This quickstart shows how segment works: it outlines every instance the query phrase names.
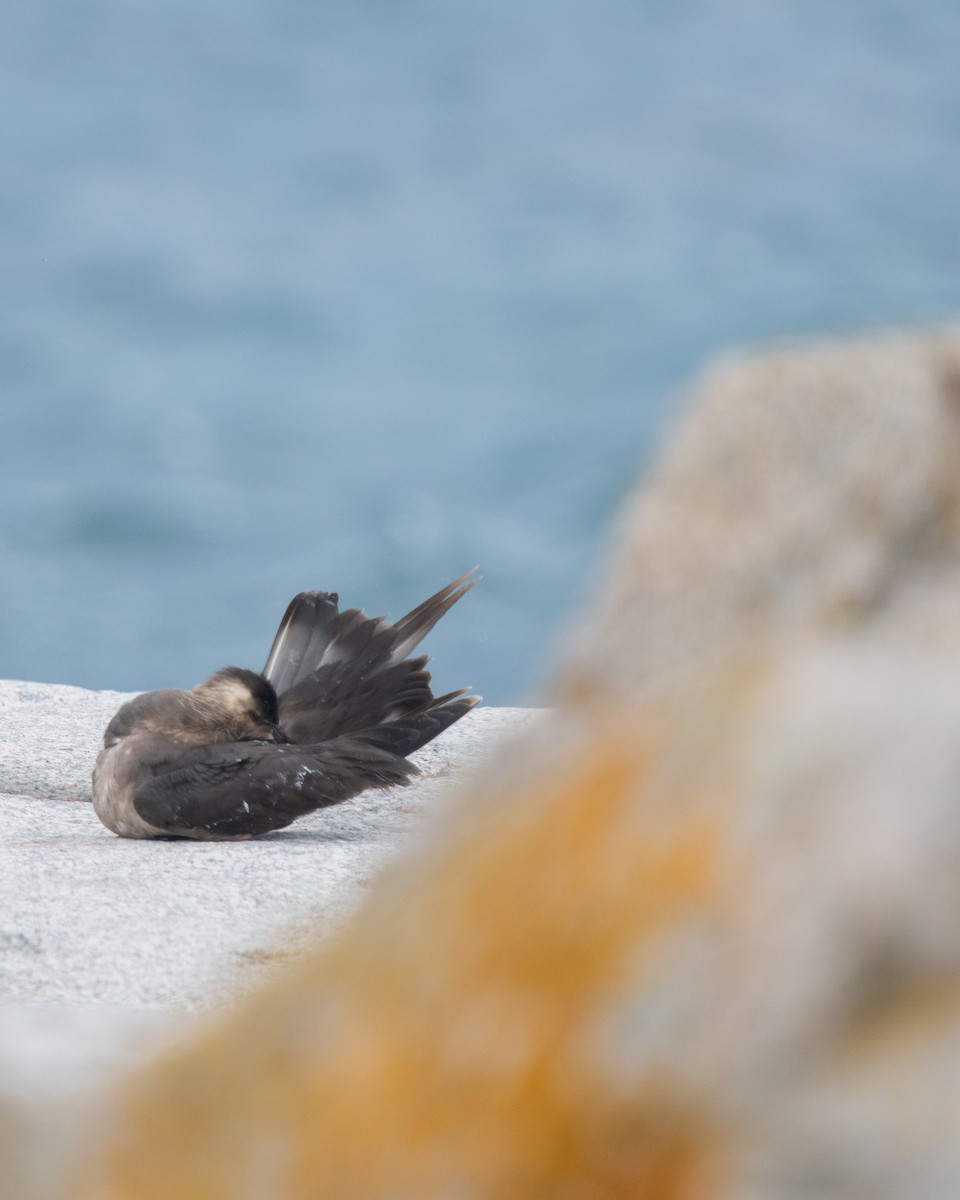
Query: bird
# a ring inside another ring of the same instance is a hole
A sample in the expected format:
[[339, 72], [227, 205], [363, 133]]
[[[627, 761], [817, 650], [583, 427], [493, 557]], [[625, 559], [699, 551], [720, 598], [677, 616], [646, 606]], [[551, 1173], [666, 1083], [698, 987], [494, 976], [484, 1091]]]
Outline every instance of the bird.
[[392, 625], [355, 607], [340, 612], [337, 592], [305, 591], [294, 597], [284, 613], [262, 672], [235, 667], [224, 667], [191, 689], [164, 689], [142, 693], [122, 705], [107, 725], [92, 777], [93, 808], [102, 823], [120, 837], [146, 839], [246, 840], [280, 829], [311, 811], [350, 799], [365, 790], [407, 784], [419, 771], [408, 757], [470, 711], [482, 700], [467, 687], [436, 697], [431, 690], [427, 656], [409, 656], [440, 618], [479, 581], [475, 568], [450, 583]]

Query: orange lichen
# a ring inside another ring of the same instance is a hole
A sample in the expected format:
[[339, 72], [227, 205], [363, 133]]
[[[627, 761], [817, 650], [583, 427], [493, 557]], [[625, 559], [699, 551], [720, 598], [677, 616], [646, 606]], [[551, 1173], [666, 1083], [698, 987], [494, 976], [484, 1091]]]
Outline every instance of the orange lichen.
[[709, 1193], [719, 1163], [716, 1133], [692, 1101], [656, 1079], [638, 1079], [634, 1087], [611, 1086], [583, 1046], [587, 1018], [658, 938], [685, 909], [705, 903], [712, 885], [715, 832], [695, 810], [673, 822], [643, 820], [642, 797], [651, 751], [622, 730], [599, 740], [579, 763], [559, 766], [532, 795], [503, 796], [490, 806], [491, 824], [441, 844], [419, 862], [416, 881], [397, 872], [336, 944], [316, 955], [203, 1040], [143, 1077], [124, 1098], [123, 1121], [98, 1181], [82, 1194], [91, 1200], [231, 1200], [235, 1197], [373, 1199], [464, 1197], [693, 1200]]

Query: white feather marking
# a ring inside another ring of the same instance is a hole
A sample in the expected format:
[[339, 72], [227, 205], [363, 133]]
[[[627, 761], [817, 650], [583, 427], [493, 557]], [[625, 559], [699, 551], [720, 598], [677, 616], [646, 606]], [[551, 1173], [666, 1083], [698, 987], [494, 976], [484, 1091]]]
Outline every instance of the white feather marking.
[[294, 790], [301, 791], [306, 778], [315, 772], [306, 765], [302, 765], [298, 770], [293, 783]]

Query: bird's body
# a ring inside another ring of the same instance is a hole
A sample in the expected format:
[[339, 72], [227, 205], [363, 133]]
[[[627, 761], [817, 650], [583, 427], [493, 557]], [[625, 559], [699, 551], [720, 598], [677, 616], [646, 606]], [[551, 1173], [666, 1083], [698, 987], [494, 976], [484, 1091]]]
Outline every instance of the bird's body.
[[474, 583], [470, 572], [445, 588], [393, 625], [355, 609], [340, 613], [336, 593], [308, 592], [295, 596], [282, 620], [262, 674], [234, 667], [224, 668], [193, 689], [146, 692], [123, 705], [109, 723], [93, 775], [93, 807], [104, 824], [123, 838], [245, 839], [283, 827], [307, 812], [348, 799], [368, 788], [404, 784], [417, 770], [407, 757], [469, 711], [480, 699], [457, 692], [434, 698], [424, 657], [406, 657], [440, 618]]

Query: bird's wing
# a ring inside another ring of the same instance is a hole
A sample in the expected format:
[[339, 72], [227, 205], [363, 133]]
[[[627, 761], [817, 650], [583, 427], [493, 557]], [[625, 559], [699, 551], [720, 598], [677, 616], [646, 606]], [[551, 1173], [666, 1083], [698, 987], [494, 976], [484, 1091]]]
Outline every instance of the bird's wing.
[[417, 751], [462, 717], [482, 701], [478, 695], [465, 695], [467, 689], [462, 689], [434, 699], [430, 705], [395, 719], [385, 720], [375, 726], [363, 729], [357, 736], [362, 737], [365, 743], [404, 757]]
[[409, 746], [403, 753], [410, 753], [452, 723], [477, 703], [477, 699], [450, 704], [461, 692], [437, 699], [432, 695], [426, 657], [406, 658], [433, 626], [475, 583], [472, 571], [459, 578], [392, 625], [382, 618], [369, 618], [362, 610], [352, 609], [339, 613], [327, 593], [303, 593], [290, 603], [263, 671], [278, 691], [281, 727], [294, 743], [314, 743], [423, 714], [424, 720], [404, 726], [406, 733], [394, 735], [393, 742]]
[[279, 695], [291, 687], [319, 664], [327, 647], [334, 636], [340, 617], [337, 594], [320, 591], [310, 591], [297, 594], [290, 603], [280, 623], [265, 665], [263, 673]]
[[134, 807], [143, 820], [168, 835], [215, 839], [253, 836], [286, 826], [305, 813], [346, 800], [369, 788], [381, 788], [406, 783], [418, 769], [389, 750], [358, 738], [342, 738], [324, 745], [302, 746], [254, 741], [216, 744], [180, 750], [144, 768], [144, 777], [134, 790]]
[[390, 659], [397, 661], [404, 658], [414, 649], [445, 613], [481, 580], [476, 574], [477, 568], [475, 567], [436, 593], [391, 626], [393, 637]]
[[291, 601], [280, 624], [263, 671], [279, 696], [322, 667], [348, 661], [361, 664], [365, 676], [402, 660], [413, 650], [445, 613], [476, 584], [475, 568], [444, 588], [392, 625], [383, 618], [369, 618], [360, 608], [338, 612], [338, 594], [317, 591], [301, 593]]

